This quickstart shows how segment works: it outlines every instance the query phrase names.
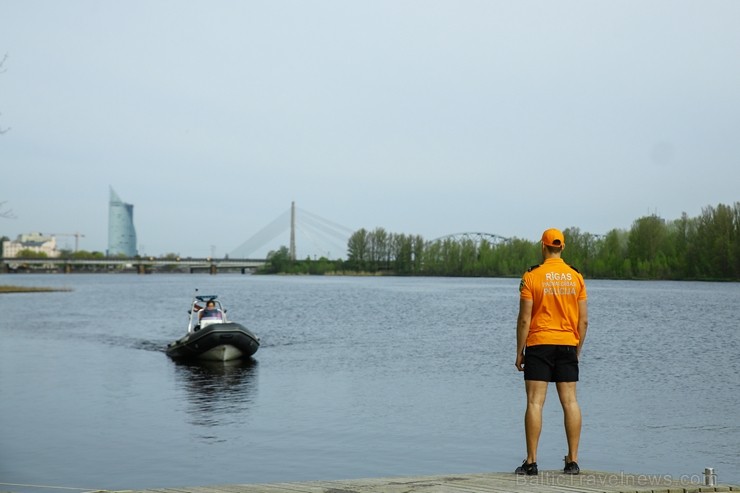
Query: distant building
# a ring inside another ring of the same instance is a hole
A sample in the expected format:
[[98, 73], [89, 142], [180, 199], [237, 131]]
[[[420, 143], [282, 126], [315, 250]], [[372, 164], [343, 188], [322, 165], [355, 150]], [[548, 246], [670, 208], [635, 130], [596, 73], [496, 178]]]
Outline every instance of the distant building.
[[20, 251], [27, 250], [37, 253], [43, 253], [52, 258], [59, 257], [61, 252], [57, 251], [56, 246], [56, 238], [53, 236], [47, 236], [40, 233], [31, 233], [19, 235], [15, 241], [7, 240], [3, 241], [2, 246], [2, 253], [5, 258], [17, 258]]
[[122, 202], [111, 186], [110, 190], [109, 209], [108, 240], [108, 246], [107, 255], [112, 256], [123, 255], [129, 257], [133, 257], [137, 255], [137, 240], [133, 220], [133, 205]]

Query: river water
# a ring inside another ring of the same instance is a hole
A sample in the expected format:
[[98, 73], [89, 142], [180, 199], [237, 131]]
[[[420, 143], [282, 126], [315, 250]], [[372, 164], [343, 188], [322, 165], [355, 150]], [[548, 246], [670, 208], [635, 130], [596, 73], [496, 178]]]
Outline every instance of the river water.
[[[195, 275], [74, 274], [68, 275], [3, 275], [0, 283], [71, 288], [66, 292], [0, 295], [0, 491], [27, 492], [54, 491], [40, 486], [92, 489], [135, 489], [222, 484], [511, 471], [524, 459], [523, 414], [525, 403], [522, 377], [514, 367], [518, 279], [483, 279]], [[589, 281], [590, 327], [582, 358], [579, 394], [584, 420], [580, 457], [581, 468], [603, 471], [699, 477], [705, 466], [715, 467], [720, 482], [740, 484], [740, 334], [737, 313], [740, 303], [740, 284], [711, 283]], [[218, 293], [232, 319], [252, 328], [262, 339], [262, 346], [250, 364], [190, 365], [173, 363], [163, 351], [165, 345], [184, 333], [190, 299], [196, 287], [203, 294]], [[553, 385], [546, 403], [539, 455], [540, 469], [560, 469], [566, 450], [559, 403]]]

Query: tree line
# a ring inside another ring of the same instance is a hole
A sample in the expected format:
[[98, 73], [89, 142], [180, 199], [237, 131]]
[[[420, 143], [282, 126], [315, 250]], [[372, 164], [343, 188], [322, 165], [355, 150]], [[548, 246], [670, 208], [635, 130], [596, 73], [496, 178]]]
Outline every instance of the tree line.
[[[567, 245], [563, 253], [564, 260], [589, 278], [620, 279], [703, 280], [740, 280], [740, 201], [731, 206], [722, 204], [704, 207], [700, 216], [690, 217], [685, 213], [678, 219], [668, 221], [654, 214], [638, 218], [628, 230], [614, 229], [602, 235], [585, 232], [576, 227], [563, 229]], [[356, 273], [428, 276], [518, 277], [528, 268], [541, 262], [540, 242], [516, 238], [495, 242], [448, 238], [428, 242], [418, 235], [390, 233], [379, 227], [373, 230], [361, 229], [353, 233], [348, 240], [346, 260], [330, 260], [326, 258], [315, 260], [291, 261], [287, 246], [269, 253], [264, 273], [294, 273], [311, 274]]]

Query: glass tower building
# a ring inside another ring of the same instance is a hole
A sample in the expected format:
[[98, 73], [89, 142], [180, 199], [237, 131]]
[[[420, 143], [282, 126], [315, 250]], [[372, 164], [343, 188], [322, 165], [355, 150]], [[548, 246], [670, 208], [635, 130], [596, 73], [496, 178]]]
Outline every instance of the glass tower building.
[[108, 240], [108, 248], [107, 255], [112, 256], [123, 255], [129, 257], [133, 257], [137, 255], [136, 243], [137, 243], [136, 233], [133, 222], [133, 205], [122, 202], [111, 186], [110, 188], [109, 209]]

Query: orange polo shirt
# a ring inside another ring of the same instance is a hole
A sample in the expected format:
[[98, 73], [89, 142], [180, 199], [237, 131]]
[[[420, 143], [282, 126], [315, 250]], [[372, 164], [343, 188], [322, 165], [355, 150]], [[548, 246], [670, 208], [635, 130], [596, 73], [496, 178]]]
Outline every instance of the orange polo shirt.
[[580, 339], [578, 332], [579, 309], [578, 301], [588, 299], [584, 279], [578, 271], [564, 262], [561, 258], [549, 258], [541, 264], [530, 268], [523, 276], [520, 283], [520, 298], [533, 301], [532, 315], [529, 333], [526, 342], [526, 346], [549, 344], [577, 346]]

